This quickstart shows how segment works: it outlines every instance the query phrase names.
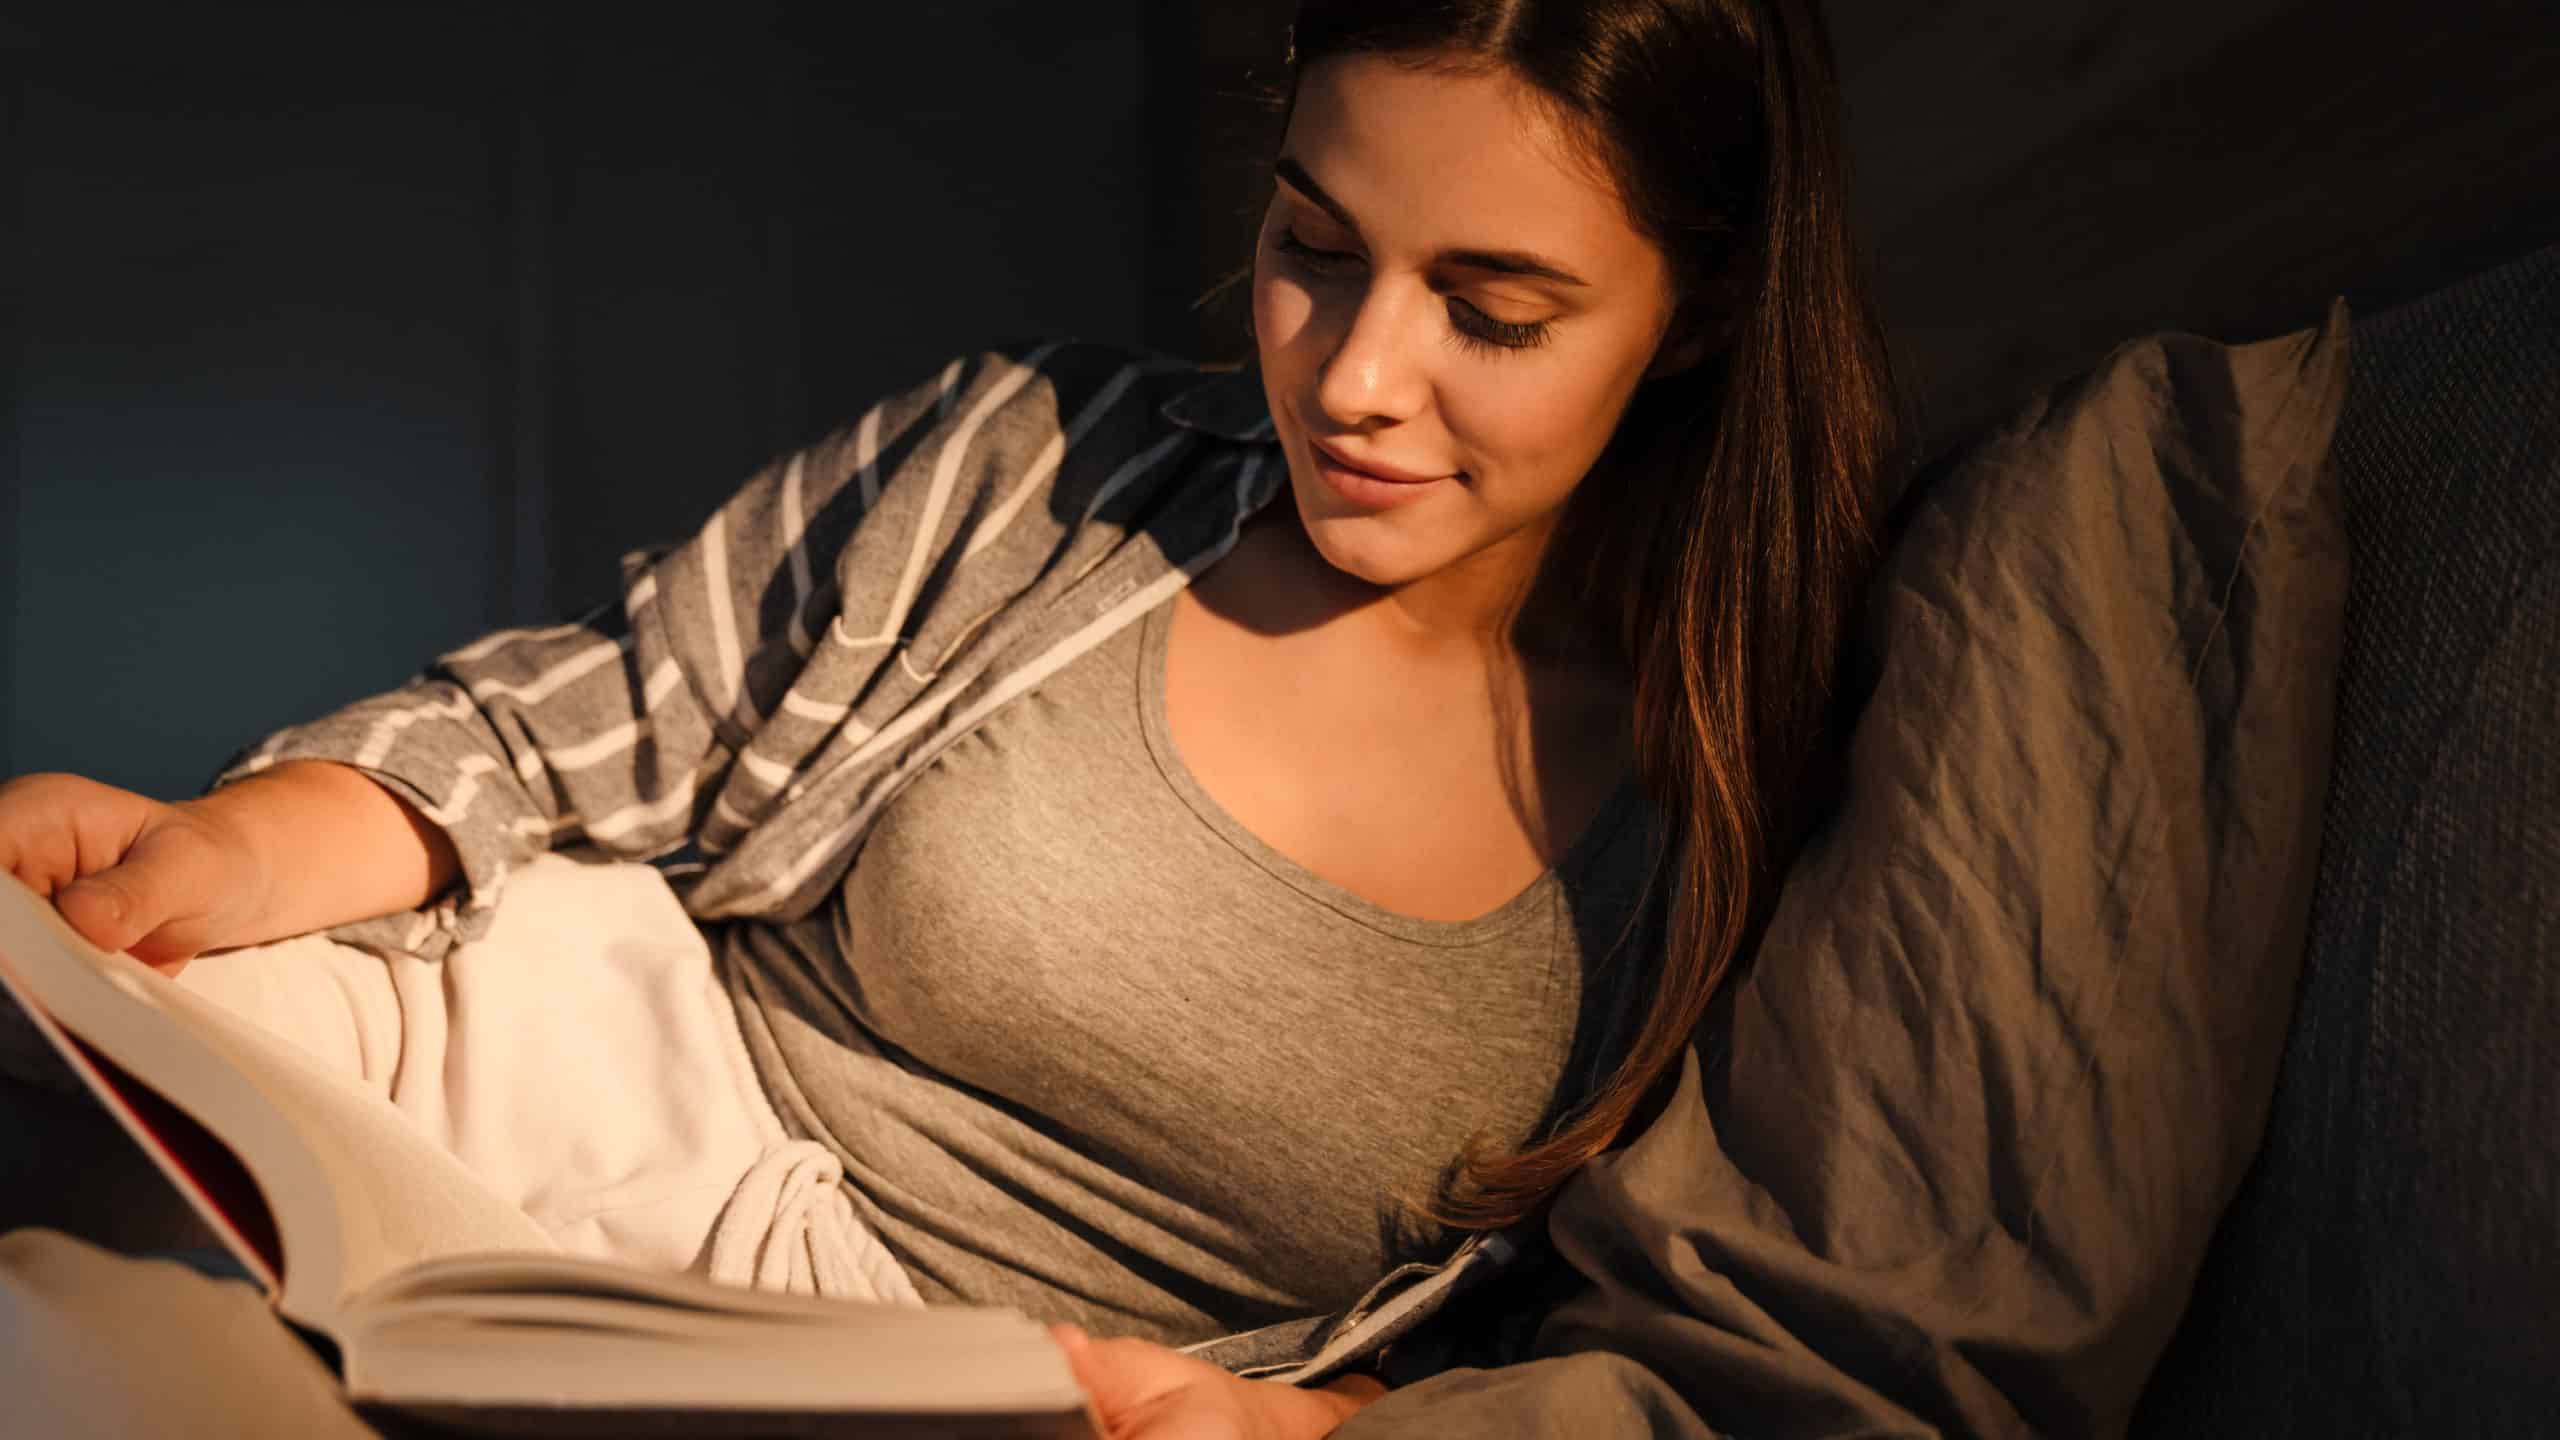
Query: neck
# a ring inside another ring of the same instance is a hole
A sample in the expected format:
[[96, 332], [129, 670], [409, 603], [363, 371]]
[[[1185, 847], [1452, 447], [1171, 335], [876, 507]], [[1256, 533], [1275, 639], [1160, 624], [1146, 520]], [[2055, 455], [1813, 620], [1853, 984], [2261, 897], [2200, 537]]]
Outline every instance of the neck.
[[1609, 651], [1581, 598], [1563, 593], [1562, 577], [1543, 564], [1555, 531], [1552, 518], [1428, 575], [1393, 586], [1376, 585], [1337, 569], [1312, 543], [1285, 492], [1268, 515], [1296, 562], [1311, 576], [1326, 611], [1366, 628], [1380, 644], [1419, 663], [1544, 670], [1588, 668]]

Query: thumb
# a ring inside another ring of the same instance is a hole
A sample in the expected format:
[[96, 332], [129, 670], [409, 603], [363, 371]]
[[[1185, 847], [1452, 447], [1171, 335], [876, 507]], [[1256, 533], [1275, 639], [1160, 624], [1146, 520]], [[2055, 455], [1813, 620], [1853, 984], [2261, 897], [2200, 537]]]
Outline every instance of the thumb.
[[1224, 1374], [1210, 1365], [1159, 1345], [1132, 1338], [1096, 1340], [1071, 1323], [1050, 1326], [1076, 1379], [1102, 1417], [1116, 1427], [1163, 1397], [1209, 1375]]
[[152, 931], [147, 916], [123, 873], [124, 865], [82, 876], [54, 892], [54, 908], [83, 937], [102, 951], [121, 951]]
[[130, 863], [114, 866], [73, 881], [55, 894], [55, 907], [71, 927], [104, 951], [124, 952], [164, 923], [166, 906], [156, 901], [160, 888], [145, 868]]
[[1091, 1393], [1095, 1387], [1094, 1362], [1090, 1337], [1080, 1327], [1070, 1323], [1054, 1323], [1047, 1327], [1053, 1341], [1059, 1346], [1080, 1386]]

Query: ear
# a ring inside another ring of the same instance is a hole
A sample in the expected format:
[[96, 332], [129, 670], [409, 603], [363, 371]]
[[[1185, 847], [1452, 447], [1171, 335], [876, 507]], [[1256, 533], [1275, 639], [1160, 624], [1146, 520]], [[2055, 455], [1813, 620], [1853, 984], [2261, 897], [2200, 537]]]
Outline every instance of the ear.
[[1678, 304], [1643, 378], [1648, 381], [1679, 374], [1696, 366], [1707, 358], [1714, 338], [1714, 327], [1699, 301], [1689, 299]]

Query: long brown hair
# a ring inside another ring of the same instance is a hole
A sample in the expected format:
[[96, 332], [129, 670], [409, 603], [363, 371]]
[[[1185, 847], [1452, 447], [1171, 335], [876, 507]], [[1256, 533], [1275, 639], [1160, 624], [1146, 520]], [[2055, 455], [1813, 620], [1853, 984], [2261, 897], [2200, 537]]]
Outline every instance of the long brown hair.
[[1847, 633], [1880, 547], [1877, 487], [1897, 430], [1889, 359], [1852, 232], [1831, 40], [1814, 0], [1303, 0], [1292, 33], [1289, 96], [1308, 65], [1357, 52], [1463, 72], [1506, 70], [1525, 80], [1608, 167], [1637, 227], [1660, 245], [1715, 341], [1707, 363], [1642, 385], [1593, 475], [1578, 486], [1546, 554], [1594, 600], [1635, 681], [1634, 743], [1640, 780], [1672, 827], [1647, 893], [1666, 906], [1650, 1006], [1614, 1069], [1527, 1147], [1506, 1153], [1473, 1147], [1454, 1164], [1429, 1217], [1460, 1229], [1498, 1228], [1531, 1216], [1575, 1170], [1627, 1133], [1691, 1039], [1719, 985], [1764, 928], [1780, 877], [1835, 794], [1842, 721], [1832, 700]]

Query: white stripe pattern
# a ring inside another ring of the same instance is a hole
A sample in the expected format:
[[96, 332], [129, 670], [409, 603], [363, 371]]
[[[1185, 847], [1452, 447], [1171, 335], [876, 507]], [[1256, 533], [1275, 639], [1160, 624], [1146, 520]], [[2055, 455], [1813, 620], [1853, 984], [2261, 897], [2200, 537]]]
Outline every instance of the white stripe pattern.
[[898, 638], [893, 630], [876, 635], [864, 637], [856, 637], [846, 625], [845, 617], [839, 613], [832, 621], [828, 638], [831, 643], [844, 648], [857, 650], [892, 643]]
[[[640, 718], [654, 716], [667, 696], [683, 681], [680, 668], [672, 657], [661, 660], [644, 687], [639, 716], [613, 726], [585, 740], [552, 750], [547, 758], [554, 771], [573, 771], [592, 767], [635, 746], [641, 730]], [[518, 774], [529, 781], [539, 776], [544, 757], [529, 749], [520, 753], [515, 768]]]
[[1112, 474], [1086, 507], [1082, 518], [1088, 520], [1119, 492], [1186, 444], [1188, 438], [1177, 431], [1126, 462]]
[[[927, 383], [863, 413], [840, 451], [810, 448], [781, 457], [752, 493], [720, 508], [685, 545], [641, 548], [623, 556], [624, 593], [571, 623], [500, 630], [437, 657], [444, 669], [332, 717], [272, 733], [231, 767], [225, 781], [302, 755], [344, 761], [397, 781], [464, 854], [472, 888], [424, 912], [347, 927], [418, 952], [479, 933], [510, 865], [581, 836], [625, 859], [648, 859], [698, 845], [717, 914], [776, 913], [844, 856], [909, 780], [954, 740], [1164, 600], [1231, 548], [1273, 470], [1269, 447], [1209, 448], [1207, 465], [1194, 462], [1205, 433], [1235, 442], [1242, 396], [1158, 422], [1147, 376], [1190, 368], [1171, 360], [1044, 344], [1023, 352], [952, 360]], [[1109, 562], [1111, 580], [1058, 577], [1077, 613], [1016, 627], [1037, 657], [994, 669], [982, 635], [1021, 604], [1063, 552], [1048, 541], [1109, 505], [1161, 490], [1192, 556], [1181, 560], [1134, 534], [1078, 554], [1084, 570]], [[860, 614], [830, 600], [846, 558], [825, 550], [865, 516], [866, 601]], [[1101, 478], [1076, 515], [1037, 511], [1071, 465]], [[954, 636], [933, 665], [905, 639], [908, 630]], [[924, 596], [926, 577], [964, 563], [971, 583]], [[687, 604], [652, 614], [669, 573], [683, 573]], [[762, 683], [776, 723], [817, 728], [778, 730], [755, 713]], [[732, 749], [719, 737], [736, 722], [758, 740]], [[876, 513], [885, 489], [895, 489], [896, 516]], [[1036, 517], [1041, 544], [1017, 541]], [[944, 520], [967, 522], [943, 545]], [[648, 667], [635, 688], [634, 656]]]
[[811, 570], [806, 548], [807, 516], [802, 492], [805, 452], [796, 452], [789, 458], [783, 475], [780, 502], [783, 544], [786, 551], [793, 587], [793, 599], [787, 632], [795, 654], [805, 658], [814, 647], [814, 637], [807, 631], [805, 613], [812, 590]]
[[[998, 706], [1029, 690], [1188, 581], [1188, 575], [1178, 570], [1141, 589], [1010, 676], [944, 728], [936, 740], [943, 743]], [[758, 890], [718, 910], [719, 915], [758, 910], [784, 902], [807, 878], [837, 861], [900, 782], [927, 763], [940, 744], [921, 745], [900, 770], [874, 783], [871, 797], [851, 817], [830, 830], [824, 840], [805, 849]], [[907, 716], [883, 730], [844, 764], [854, 764], [900, 734], [912, 731], [950, 702], [959, 687], [952, 686], [948, 693], [920, 698], [911, 708], [915, 724], [906, 724]]]
[[879, 490], [878, 463], [881, 408], [875, 406], [862, 417], [856, 429], [855, 443], [858, 462], [856, 476], [863, 512], [867, 514], [876, 506]]
[[716, 512], [700, 534], [700, 547], [711, 634], [716, 660], [712, 681], [715, 686], [714, 704], [723, 715], [739, 707], [744, 668], [728, 584], [726, 511]]
[[450, 829], [460, 824], [479, 790], [479, 777], [496, 772], [501, 768], [495, 759], [483, 752], [466, 756], [454, 766], [457, 782], [442, 804], [421, 805], [421, 812], [439, 825]]
[[[854, 457], [857, 489], [862, 501], [862, 511], [867, 514], [876, 503], [879, 491], [878, 463], [881, 451], [881, 422], [885, 405], [875, 405], [863, 415], [856, 428]], [[935, 380], [934, 414], [937, 420], [947, 415], [955, 388], [965, 368], [965, 359], [954, 359], [941, 370]]]
[[871, 641], [875, 643], [897, 637], [932, 555], [932, 549], [942, 515], [975, 435], [993, 413], [1038, 376], [1038, 365], [1058, 347], [1047, 344], [1035, 350], [993, 384], [941, 445], [921, 514], [914, 526], [909, 552], [886, 616]]
[[641, 729], [640, 720], [635, 717], [621, 722], [581, 742], [552, 750], [546, 758], [554, 772], [570, 772], [589, 768], [634, 746]]
[[823, 702], [813, 700], [794, 690], [785, 694], [781, 703], [781, 711], [797, 718], [827, 725], [835, 724], [849, 714], [852, 705], [849, 701]]
[[359, 768], [380, 769], [401, 731], [422, 721], [436, 719], [466, 719], [475, 712], [468, 693], [457, 689], [447, 700], [431, 701], [386, 713], [376, 720], [357, 749], [351, 762]]
[[485, 678], [471, 679], [467, 687], [474, 697], [484, 702], [508, 698], [526, 706], [539, 705], [562, 689], [605, 665], [616, 662], [631, 649], [632, 639], [626, 635], [581, 651], [521, 685]]
[[750, 749], [740, 755], [740, 766], [769, 789], [779, 791], [788, 785], [795, 775], [792, 768]]
[[643, 698], [644, 710], [650, 712], [657, 710], [665, 698], [682, 683], [682, 672], [674, 657], [663, 658], [645, 684]]
[[500, 630], [439, 657], [445, 664], [466, 664], [485, 657], [504, 646], [521, 642], [535, 642], [568, 637], [579, 633], [587, 627], [575, 623], [565, 623], [548, 627], [509, 629]]
[[[897, 793], [906, 777], [930, 762], [940, 749], [992, 711], [1030, 689], [1188, 584], [1194, 574], [1227, 553], [1236, 542], [1264, 456], [1259, 452], [1238, 469], [1235, 520], [1223, 538], [1182, 566], [1143, 586], [1011, 674], [951, 720], [931, 742], [918, 746], [897, 772], [874, 783], [869, 797], [849, 818], [832, 828], [820, 843], [805, 848], [761, 888], [719, 909], [720, 915], [759, 910], [785, 902], [813, 874], [836, 863], [888, 797]], [[959, 685], [923, 697], [842, 764], [853, 766], [916, 729], [953, 700]]]
[[294, 731], [288, 729], [274, 732], [253, 749], [238, 765], [237, 773], [244, 776], [262, 771], [276, 764], [278, 756]]
[[961, 553], [964, 560], [995, 542], [1017, 513], [1055, 475], [1067, 453], [1081, 443], [1090, 431], [1140, 376], [1140, 367], [1129, 365], [1118, 372], [1059, 435], [1052, 437], [1027, 467], [1019, 484], [978, 524]]
[[656, 825], [689, 812], [698, 791], [698, 777], [688, 774], [684, 783], [655, 800], [635, 803], [585, 824], [584, 833], [599, 841], [616, 840], [645, 826]]

